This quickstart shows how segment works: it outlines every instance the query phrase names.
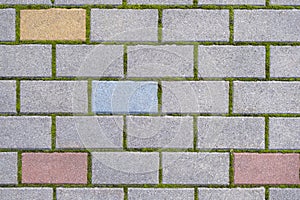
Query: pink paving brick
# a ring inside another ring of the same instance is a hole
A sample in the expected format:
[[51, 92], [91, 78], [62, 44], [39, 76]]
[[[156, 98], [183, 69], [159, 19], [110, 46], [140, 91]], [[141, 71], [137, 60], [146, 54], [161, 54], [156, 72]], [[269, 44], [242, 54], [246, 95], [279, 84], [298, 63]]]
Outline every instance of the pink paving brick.
[[44, 184], [48, 183], [57, 184], [87, 184], [87, 153], [22, 153], [22, 183], [40, 183]]
[[300, 184], [299, 175], [300, 162], [299, 158], [299, 154], [295, 154], [291, 153], [290, 154], [270, 153], [259, 154], [257, 153], [234, 153], [234, 183], [237, 184]]

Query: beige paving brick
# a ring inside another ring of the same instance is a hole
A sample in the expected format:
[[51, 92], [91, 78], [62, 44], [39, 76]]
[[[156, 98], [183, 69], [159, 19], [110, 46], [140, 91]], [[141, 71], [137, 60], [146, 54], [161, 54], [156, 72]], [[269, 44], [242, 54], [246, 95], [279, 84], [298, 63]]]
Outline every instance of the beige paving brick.
[[21, 20], [20, 23], [20, 39], [23, 40], [77, 40], [84, 41], [86, 38], [86, 11], [83, 9], [43, 9], [39, 10], [21, 10], [20, 13]]

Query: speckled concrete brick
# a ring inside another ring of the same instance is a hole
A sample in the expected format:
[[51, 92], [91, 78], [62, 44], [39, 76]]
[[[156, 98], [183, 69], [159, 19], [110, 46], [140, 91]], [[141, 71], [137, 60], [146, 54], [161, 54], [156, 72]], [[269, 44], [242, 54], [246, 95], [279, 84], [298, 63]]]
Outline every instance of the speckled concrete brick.
[[[15, 152], [1, 152], [0, 155], [0, 184], [16, 184], [18, 183], [17, 178], [17, 173], [18, 175], [17, 169], [18, 171], [17, 162], [18, 158], [17, 157], [17, 153]], [[0, 193], [1, 195], [1, 191]]]
[[103, 4], [107, 4], [118, 5], [122, 4], [122, 0], [55, 0], [55, 5], [90, 5]]
[[16, 32], [15, 25], [15, 21], [16, 13], [15, 9], [0, 9], [0, 41], [14, 41], [16, 38], [15, 30]]
[[124, 198], [124, 194], [123, 189], [119, 188], [57, 188], [56, 193], [56, 199], [59, 200], [81, 200], [85, 199], [94, 200], [123, 200]]
[[0, 113], [16, 113], [16, 81], [0, 81]]
[[34, 200], [52, 200], [53, 196], [53, 190], [52, 188], [44, 187], [35, 187], [17, 188], [13, 188], [9, 187], [7, 188], [0, 188], [0, 195], [2, 200]]
[[51, 0], [0, 0], [0, 4], [16, 5], [20, 4], [22, 5], [37, 4], [51, 5]]
[[246, 200], [264, 200], [265, 198], [265, 189], [261, 187], [262, 188], [230, 188], [232, 189], [224, 188], [199, 188], [198, 191], [199, 196], [198, 198], [202, 200], [222, 199], [241, 200], [241, 199]]
[[265, 5], [266, 0], [198, 0], [198, 5]]
[[269, 200], [284, 200], [299, 199], [300, 195], [300, 189], [298, 188], [270, 188], [269, 190], [270, 196]]
[[275, 5], [300, 5], [300, 1], [298, 0], [270, 0], [270, 4]]
[[168, 199], [177, 200], [183, 200], [181, 199], [188, 200], [194, 200], [194, 189], [190, 188], [177, 189], [173, 188], [163, 188], [165, 189], [159, 188], [129, 188], [128, 191], [128, 200], [142, 200], [140, 199], [147, 200], [153, 200], [151, 199], [160, 200]]
[[193, 0], [127, 0], [127, 4], [131, 5], [132, 4], [137, 4], [150, 5], [154, 4], [163, 5], [191, 5], [193, 4]]

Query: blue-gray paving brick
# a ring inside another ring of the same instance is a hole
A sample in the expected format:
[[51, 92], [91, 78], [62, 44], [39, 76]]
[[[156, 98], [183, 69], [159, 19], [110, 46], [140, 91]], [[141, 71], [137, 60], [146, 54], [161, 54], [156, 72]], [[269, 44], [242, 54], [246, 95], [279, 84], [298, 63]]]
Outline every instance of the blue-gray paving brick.
[[157, 94], [158, 86], [157, 82], [137, 81], [138, 82], [130, 81], [92, 81], [92, 111], [95, 113], [158, 113], [158, 99]]
[[87, 113], [88, 110], [87, 81], [21, 81], [20, 100], [21, 98], [21, 112], [26, 113]]
[[168, 199], [175, 200], [194, 200], [194, 189], [192, 188], [129, 188], [128, 191], [128, 200], [154, 200], [152, 199], [159, 200], [164, 200]]
[[300, 189], [298, 188], [270, 188], [269, 191], [269, 195], [270, 195], [269, 199], [272, 200], [296, 200], [300, 199]]
[[32, 44], [28, 45], [0, 45], [0, 77], [51, 77], [52, 73], [52, 54], [51, 45], [39, 45]]
[[39, 187], [29, 188], [31, 187], [27, 187], [25, 188], [0, 188], [0, 192], [1, 200], [52, 200], [53, 198], [53, 189], [51, 188]]
[[[16, 37], [16, 35], [15, 31], [16, 31], [15, 27], [15, 23], [16, 13], [15, 9], [8, 8], [10, 9], [0, 9], [0, 41], [15, 41]], [[0, 0], [0, 4], [1, 4], [1, 0]], [[4, 3], [3, 1], [2, 4]]]
[[233, 77], [250, 77], [265, 78], [265, 47], [261, 46], [199, 46], [198, 53], [198, 77], [216, 77], [220, 78]]
[[57, 45], [56, 54], [56, 75], [59, 77], [123, 77], [123, 45]]
[[229, 83], [225, 81], [166, 81], [162, 81], [162, 111], [165, 113], [227, 113], [228, 109], [229, 97], [228, 98]]
[[88, 5], [103, 4], [120, 5], [122, 4], [122, 0], [55, 0], [55, 5]]
[[151, 5], [155, 4], [162, 5], [191, 5], [193, 4], [193, 0], [127, 0], [127, 4], [129, 5], [134, 4], [138, 4]]
[[198, 117], [198, 142], [197, 147], [200, 149], [264, 149], [265, 145], [264, 143], [265, 139], [265, 126], [264, 118], [260, 117]]
[[258, 82], [236, 81], [233, 86], [234, 90], [233, 95], [233, 113], [245, 113], [247, 114], [252, 113], [300, 113], [300, 82], [284, 82], [278, 81]]
[[127, 147], [130, 148], [193, 148], [193, 117], [173, 117], [169, 116], [159, 117], [137, 116], [128, 116], [126, 122], [127, 120]]
[[270, 0], [270, 4], [273, 5], [300, 5], [300, 0]]
[[140, 10], [128, 9], [91, 9], [91, 41], [158, 41], [158, 11], [154, 9], [144, 9]]
[[234, 10], [234, 41], [249, 41], [286, 42], [295, 42], [300, 41], [300, 10], [271, 10], [255, 9], [253, 10]]
[[92, 183], [95, 184], [158, 184], [159, 156], [157, 152], [119, 152], [92, 152]]
[[0, 81], [0, 113], [16, 113], [16, 81], [10, 80], [12, 81]]
[[265, 189], [262, 187], [258, 188], [210, 188], [199, 188], [198, 191], [198, 198], [201, 200], [223, 200], [227, 199], [234, 200], [265, 200]]
[[163, 41], [229, 41], [229, 10], [213, 10], [191, 9], [167, 9], [163, 11], [163, 19], [162, 17], [163, 29], [162, 31], [163, 35]]
[[136, 46], [128, 46], [127, 71], [127, 76], [130, 77], [193, 77], [194, 75], [193, 69], [194, 61], [193, 62], [194, 56], [193, 54], [194, 48], [192, 45], [164, 45], [160, 46], [142, 45]]
[[300, 118], [275, 118], [271, 117], [269, 121], [269, 149], [300, 149]]
[[51, 3], [52, 5], [51, 0], [0, 0], [0, 4], [16, 5], [19, 4], [23, 5], [36, 4], [42, 4], [51, 5]]
[[83, 199], [90, 200], [123, 200], [124, 198], [124, 193], [122, 188], [57, 188], [56, 191], [56, 199], [59, 200], [85, 200]]
[[123, 130], [123, 116], [79, 116], [75, 117], [63, 116], [58, 116], [56, 119], [56, 148], [60, 149], [67, 148], [122, 148]]
[[229, 153], [206, 153], [184, 152], [162, 152], [162, 170], [163, 176], [162, 183], [167, 184], [203, 184], [207, 185], [212, 184], [229, 185]]
[[299, 66], [300, 60], [300, 47], [298, 46], [271, 46], [270, 51], [270, 76], [273, 77], [292, 77], [290, 78], [296, 77], [300, 77], [300, 64]]
[[17, 176], [18, 172], [18, 168], [17, 163], [18, 157], [16, 152], [1, 152], [0, 155], [0, 184], [16, 184], [18, 183]]
[[0, 144], [0, 148], [27, 149], [51, 149], [51, 118], [47, 116], [7, 116], [3, 117], [0, 117], [0, 138], [1, 136]]
[[266, 0], [198, 0], [198, 5], [265, 5]]

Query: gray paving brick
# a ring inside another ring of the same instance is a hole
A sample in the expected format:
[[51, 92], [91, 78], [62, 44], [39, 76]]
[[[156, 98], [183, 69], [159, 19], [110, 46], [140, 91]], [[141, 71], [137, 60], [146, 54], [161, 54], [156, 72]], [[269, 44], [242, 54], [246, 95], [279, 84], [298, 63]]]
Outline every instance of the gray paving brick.
[[[300, 41], [300, 35], [298, 34], [300, 31], [300, 10], [269, 10], [256, 9], [252, 10], [234, 10], [234, 41], [268, 41], [287, 42]], [[293, 26], [290, 25], [293, 24]]]
[[199, 199], [204, 200], [221, 200], [225, 199], [236, 200], [242, 200], [240, 199], [247, 200], [264, 200], [265, 198], [265, 190], [262, 186], [261, 188], [230, 188], [232, 189], [224, 188], [200, 188], [198, 189]]
[[154, 9], [132, 10], [134, 9], [91, 9], [91, 41], [158, 41], [158, 11]]
[[167, 45], [159, 46], [141, 45], [136, 46], [128, 46], [127, 75], [129, 77], [194, 77], [193, 67], [194, 63], [193, 58], [194, 58], [193, 51], [194, 48], [191, 44], [190, 46], [184, 45]]
[[300, 198], [300, 189], [298, 188], [270, 188], [269, 190], [270, 198], [268, 199], [273, 200], [296, 200]]
[[92, 183], [95, 184], [158, 184], [159, 157], [159, 154], [156, 152], [145, 153], [137, 152], [92, 152]]
[[16, 113], [16, 81], [0, 81], [0, 113]]
[[300, 5], [300, 1], [298, 0], [270, 0], [270, 4], [273, 5]]
[[182, 152], [162, 152], [162, 164], [163, 178], [162, 183], [169, 184], [218, 184], [227, 185], [229, 182], [229, 153], [204, 153]]
[[270, 51], [270, 76], [273, 77], [300, 77], [300, 68], [299, 64], [300, 60], [300, 47], [296, 46], [271, 46]]
[[265, 47], [261, 46], [199, 46], [198, 55], [198, 76], [201, 77], [250, 77], [265, 78]]
[[162, 117], [155, 117], [133, 116], [128, 116], [127, 119], [127, 147], [130, 148], [193, 148], [193, 117], [172, 117], [168, 116]]
[[46, 116], [7, 116], [5, 117], [0, 117], [0, 138], [1, 136], [0, 144], [0, 148], [29, 149], [51, 149], [51, 118]]
[[122, 4], [122, 0], [55, 0], [55, 5], [87, 5], [104, 4], [120, 5]]
[[59, 77], [123, 77], [123, 46], [119, 45], [57, 45], [56, 54], [56, 75]]
[[21, 81], [21, 90], [20, 94], [21, 100], [21, 112], [26, 113], [86, 113], [88, 109], [87, 85], [87, 81]]
[[51, 0], [0, 0], [0, 4], [4, 4], [13, 5], [21, 4], [25, 5], [32, 4], [42, 4], [49, 5], [53, 4], [51, 2]]
[[123, 120], [122, 116], [93, 116], [71, 117], [65, 116], [59, 117], [59, 115], [56, 119], [56, 148], [113, 148], [122, 148], [123, 130]]
[[269, 125], [269, 149], [300, 149], [300, 118], [270, 118]]
[[52, 200], [53, 198], [53, 192], [52, 188], [38, 187], [33, 188], [27, 187], [25, 188], [0, 188], [0, 192], [1, 200]]
[[265, 5], [266, 0], [198, 0], [198, 5]]
[[18, 159], [17, 152], [1, 152], [0, 155], [0, 184], [17, 184], [18, 182], [17, 178], [18, 170], [17, 161]]
[[152, 199], [159, 200], [164, 200], [168, 199], [177, 200], [194, 200], [194, 189], [192, 188], [183, 188], [179, 189], [179, 188], [152, 188], [129, 188], [128, 191], [128, 200], [154, 200]]
[[228, 94], [229, 86], [228, 82], [222, 81], [203, 81], [199, 82], [193, 81], [162, 81], [162, 111], [165, 113], [228, 113]]
[[[16, 13], [15, 9], [0, 9], [0, 41], [15, 41], [16, 37], [15, 28], [15, 23]], [[2, 4], [5, 2], [1, 2], [1, 0], [0, 1], [0, 4]]]
[[237, 81], [234, 82], [233, 103], [233, 112], [236, 113], [300, 113], [300, 82], [283, 82], [279, 81], [257, 82], [243, 82]]
[[163, 35], [163, 41], [229, 41], [229, 14], [228, 10], [214, 10], [186, 9], [167, 9], [163, 11], [163, 19], [162, 17], [163, 29], [162, 31]]
[[193, 0], [127, 0], [127, 4], [131, 5], [132, 4], [140, 4], [149, 5], [153, 4], [164, 5], [191, 5], [193, 4]]
[[37, 45], [31, 44], [29, 45], [15, 45], [17, 46], [9, 45], [0, 45], [0, 77], [51, 77], [52, 73], [52, 54], [51, 45]]
[[57, 188], [56, 192], [57, 198], [55, 199], [60, 200], [85, 200], [83, 199], [92, 200], [123, 200], [124, 198], [124, 194], [123, 189], [119, 188]]
[[264, 143], [265, 137], [265, 126], [264, 118], [260, 117], [198, 117], [198, 148], [201, 149], [264, 149], [265, 145]]

